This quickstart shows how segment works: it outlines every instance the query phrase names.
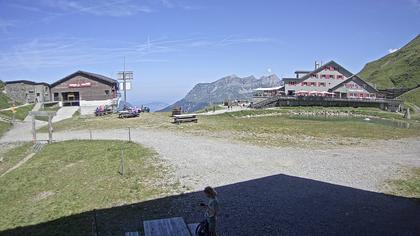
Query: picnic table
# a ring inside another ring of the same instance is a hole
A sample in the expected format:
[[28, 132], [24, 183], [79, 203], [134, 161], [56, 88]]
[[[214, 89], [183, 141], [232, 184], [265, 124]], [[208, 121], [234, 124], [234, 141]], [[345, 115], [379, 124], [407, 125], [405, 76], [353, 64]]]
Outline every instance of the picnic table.
[[189, 228], [182, 217], [176, 217], [172, 218], [161, 219], [145, 221], [143, 222], [145, 236], [190, 236], [195, 235], [195, 227], [193, 232], [190, 232]]
[[173, 123], [178, 124], [185, 122], [193, 122], [197, 123], [198, 121], [197, 114], [182, 114], [180, 115], [175, 115], [173, 116], [174, 120]]

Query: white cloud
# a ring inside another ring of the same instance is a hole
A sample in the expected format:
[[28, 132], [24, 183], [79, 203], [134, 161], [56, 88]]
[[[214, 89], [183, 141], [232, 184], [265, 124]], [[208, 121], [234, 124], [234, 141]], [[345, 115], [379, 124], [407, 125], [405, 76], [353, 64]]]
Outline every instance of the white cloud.
[[9, 28], [14, 26], [14, 23], [11, 21], [4, 19], [0, 18], [0, 33], [7, 33]]
[[3, 72], [23, 69], [34, 70], [46, 68], [72, 67], [77, 66], [82, 67], [87, 65], [106, 64], [112, 64], [116, 59], [126, 56], [133, 62], [167, 62], [167, 53], [180, 52], [190, 50], [226, 47], [233, 44], [256, 43], [261, 43], [271, 41], [267, 38], [243, 38], [230, 36], [222, 39], [203, 37], [195, 37], [171, 40], [172, 39], [162, 38], [153, 40], [149, 39], [144, 42], [132, 42], [112, 40], [103, 40], [100, 42], [94, 39], [85, 39], [66, 37], [54, 37], [34, 39], [14, 46], [0, 50], [0, 73]]
[[161, 0], [159, 1], [163, 7], [170, 8], [177, 8], [182, 9], [188, 11], [192, 11], [205, 9], [204, 8], [203, 6], [195, 5], [187, 5], [181, 2], [172, 0]]
[[[78, 13], [85, 14], [89, 14], [99, 16], [111, 16], [115, 17], [122, 16], [129, 16], [134, 15], [140, 13], [149, 13], [153, 11], [149, 6], [145, 5], [141, 5], [134, 1], [130, 0], [116, 0], [108, 1], [88, 0], [84, 1], [64, 0], [43, 0], [39, 2], [39, 3], [47, 7], [52, 8], [59, 11], [57, 16]], [[28, 10], [30, 8], [26, 7]]]
[[409, 0], [411, 4], [412, 4], [414, 8], [417, 8], [415, 9], [420, 11], [420, 0]]
[[389, 50], [388, 48], [388, 53], [393, 53], [399, 50], [399, 48], [390, 48]]

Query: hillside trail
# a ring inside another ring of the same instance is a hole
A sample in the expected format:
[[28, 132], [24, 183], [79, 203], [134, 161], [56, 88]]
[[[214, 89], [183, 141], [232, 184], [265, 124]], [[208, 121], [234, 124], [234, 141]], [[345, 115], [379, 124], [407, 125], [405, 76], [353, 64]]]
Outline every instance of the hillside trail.
[[415, 109], [415, 113], [420, 113], [420, 107], [414, 104], [412, 104], [413, 108]]
[[2, 174], [1, 173], [0, 178], [4, 176], [9, 173], [18, 168], [24, 164], [32, 158], [36, 153], [31, 153], [29, 154], [15, 165], [10, 168]]
[[[27, 103], [26, 104], [15, 106], [15, 108], [25, 107], [26, 106], [30, 105], [31, 104]], [[13, 107], [7, 107], [9, 108], [0, 109], [0, 111], [7, 111], [12, 110]]]
[[224, 109], [216, 110], [214, 112], [210, 109], [208, 112], [200, 113], [200, 115], [217, 115], [231, 112], [235, 112], [245, 110], [250, 110], [250, 108], [243, 107], [239, 106], [233, 106], [232, 109], [229, 109], [225, 107]]

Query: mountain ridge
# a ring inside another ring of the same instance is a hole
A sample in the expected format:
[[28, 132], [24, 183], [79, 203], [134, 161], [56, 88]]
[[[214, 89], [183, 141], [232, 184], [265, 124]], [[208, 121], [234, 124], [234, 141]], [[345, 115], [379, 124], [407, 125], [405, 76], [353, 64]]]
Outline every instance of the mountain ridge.
[[248, 100], [252, 98], [253, 90], [259, 87], [272, 87], [281, 85], [281, 81], [277, 75], [273, 74], [266, 76], [262, 76], [258, 79], [254, 76], [240, 77], [235, 74], [223, 77], [213, 82], [207, 83], [198, 83], [187, 93], [185, 97], [171, 105], [159, 111], [170, 111], [174, 107], [182, 107], [183, 110], [187, 112], [191, 112], [199, 110], [206, 107], [212, 103], [220, 103], [226, 100]]
[[369, 82], [375, 85], [380, 89], [391, 88], [413, 88], [420, 84], [420, 34], [419, 34], [404, 46], [396, 51], [388, 54], [376, 60], [367, 63], [357, 75]]

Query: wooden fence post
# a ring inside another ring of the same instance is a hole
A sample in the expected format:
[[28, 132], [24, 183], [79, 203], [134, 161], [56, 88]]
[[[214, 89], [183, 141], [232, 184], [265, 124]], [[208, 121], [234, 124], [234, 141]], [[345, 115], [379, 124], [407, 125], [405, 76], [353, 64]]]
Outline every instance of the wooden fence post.
[[52, 141], [52, 134], [53, 130], [52, 125], [52, 117], [50, 114], [48, 117], [48, 126], [49, 138], [48, 143], [50, 143], [51, 145]]
[[33, 140], [33, 144], [37, 143], [36, 142], [36, 128], [35, 121], [35, 117], [36, 116], [32, 115], [32, 130]]
[[122, 148], [121, 153], [120, 168], [120, 172], [123, 177], [125, 172], [124, 165], [124, 152]]

